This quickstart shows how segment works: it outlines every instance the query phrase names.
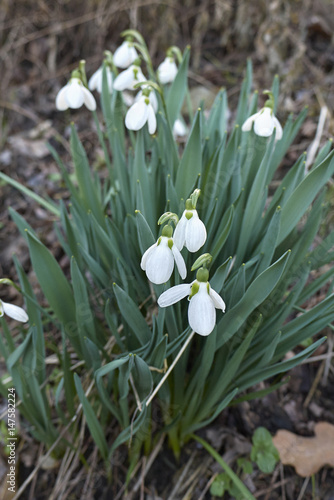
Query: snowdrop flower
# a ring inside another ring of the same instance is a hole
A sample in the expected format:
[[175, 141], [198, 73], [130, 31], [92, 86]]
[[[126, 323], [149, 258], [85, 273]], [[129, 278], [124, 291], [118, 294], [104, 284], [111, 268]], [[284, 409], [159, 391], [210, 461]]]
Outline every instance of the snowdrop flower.
[[154, 106], [153, 105], [154, 101], [150, 95], [152, 94], [146, 95], [147, 90], [144, 90], [138, 101], [131, 106], [127, 112], [125, 119], [125, 124], [128, 130], [132, 130], [137, 131], [144, 127], [147, 121], [149, 133], [154, 134], [156, 130], [157, 124]]
[[127, 68], [138, 58], [138, 54], [131, 41], [124, 41], [121, 46], [117, 48], [113, 56], [113, 60], [115, 65], [120, 68]]
[[4, 302], [0, 299], [0, 317], [1, 317], [5, 314], [10, 317], [16, 320], [24, 323], [28, 321], [29, 319], [27, 314], [24, 310], [24, 309], [18, 306]]
[[216, 323], [216, 309], [220, 309], [225, 313], [225, 303], [218, 293], [210, 287], [208, 280], [209, 274], [207, 269], [200, 268], [197, 273], [196, 280], [189, 284], [182, 284], [172, 287], [161, 294], [158, 300], [159, 307], [166, 307], [174, 304], [187, 296], [189, 301], [188, 314], [188, 319], [190, 327], [199, 335], [206, 336], [212, 332]]
[[180, 251], [185, 246], [189, 252], [197, 252], [205, 243], [207, 236], [206, 228], [203, 222], [199, 219], [197, 211], [193, 206], [191, 200], [187, 198], [186, 203], [186, 208], [180, 220], [176, 226], [174, 234], [174, 243]]
[[166, 225], [162, 231], [162, 235], [157, 242], [147, 249], [143, 255], [141, 261], [141, 268], [145, 271], [148, 278], [152, 283], [158, 284], [162, 284], [168, 281], [170, 278], [174, 268], [174, 260], [182, 279], [185, 279], [187, 272], [185, 263], [181, 254], [174, 243], [172, 236], [173, 231], [171, 226]]
[[132, 64], [129, 68], [122, 72], [116, 77], [113, 85], [114, 89], [119, 91], [128, 90], [134, 90], [134, 87], [137, 83], [146, 81], [146, 79], [142, 72], [140, 66]]
[[162, 84], [166, 84], [174, 81], [175, 78], [178, 71], [175, 61], [173, 57], [169, 57], [167, 56], [163, 62], [158, 66], [157, 70], [157, 74], [158, 78]]
[[176, 119], [176, 120], [174, 123], [172, 132], [174, 137], [183, 137], [187, 135], [188, 131], [187, 127], [184, 124], [180, 119]]
[[90, 111], [94, 111], [96, 108], [96, 102], [93, 96], [90, 91], [86, 88], [80, 79], [76, 77], [72, 77], [69, 81], [58, 93], [56, 97], [56, 107], [58, 110], [63, 111], [69, 108], [76, 109], [80, 108], [84, 104]]
[[[92, 91], [97, 90], [101, 95], [102, 91], [103, 69], [102, 65], [90, 78], [88, 82], [88, 88]], [[106, 70], [107, 82], [110, 95], [112, 93], [113, 85], [112, 87], [113, 81], [113, 77], [111, 69], [107, 66], [106, 65]]]
[[[155, 113], [158, 111], [158, 100], [156, 94], [153, 90], [151, 90], [148, 95], [149, 99]], [[143, 85], [141, 89], [136, 96], [134, 102], [136, 102], [140, 101], [143, 95], [146, 95], [147, 92], [143, 92], [143, 90], [148, 86]]]
[[254, 131], [256, 135], [264, 137], [268, 137], [272, 135], [275, 127], [276, 129], [276, 140], [280, 140], [282, 138], [283, 132], [281, 125], [277, 118], [273, 115], [274, 100], [273, 96], [271, 92], [265, 91], [270, 97], [266, 102], [263, 108], [258, 112], [252, 115], [246, 120], [242, 126], [242, 131], [250, 131], [254, 123]]

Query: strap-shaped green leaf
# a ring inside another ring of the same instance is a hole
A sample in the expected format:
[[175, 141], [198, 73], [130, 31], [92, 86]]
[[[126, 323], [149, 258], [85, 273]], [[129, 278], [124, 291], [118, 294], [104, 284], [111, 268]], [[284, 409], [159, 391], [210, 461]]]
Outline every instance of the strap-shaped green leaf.
[[[274, 288], [279, 280], [283, 272], [288, 259], [290, 255], [290, 251], [288, 251], [277, 261], [265, 271], [257, 277], [254, 281], [248, 288], [242, 299], [231, 309], [226, 312], [223, 318], [218, 325], [218, 332], [217, 349], [225, 343], [231, 338], [247, 319], [251, 312], [259, 306], [268, 296]], [[227, 308], [228, 306], [228, 299], [227, 301]]]
[[326, 183], [334, 173], [334, 152], [331, 152], [323, 162], [319, 166], [312, 170], [296, 188], [282, 208], [281, 223], [278, 242], [282, 242], [286, 238], [296, 225], [301, 218], [305, 213], [319, 191]]
[[75, 129], [72, 125], [70, 143], [72, 156], [75, 167], [76, 176], [77, 178], [79, 187], [81, 202], [87, 211], [91, 210], [101, 225], [104, 226], [104, 215], [102, 205], [96, 185], [92, 177], [86, 153]]
[[72, 290], [59, 265], [48, 249], [33, 235], [27, 230], [29, 248], [32, 265], [44, 294], [48, 301], [57, 318], [64, 326], [66, 333], [77, 352], [81, 354], [80, 342], [78, 335], [76, 324], [75, 305]]
[[168, 96], [166, 100], [166, 104], [168, 117], [171, 128], [173, 127], [175, 121], [178, 117], [186, 94], [187, 86], [188, 69], [189, 63], [190, 51], [190, 47], [186, 47], [183, 56], [182, 62], [178, 70], [178, 72], [173, 82], [169, 91]]
[[83, 412], [85, 416], [89, 430], [95, 443], [99, 449], [103, 458], [107, 458], [108, 454], [108, 446], [101, 426], [97, 418], [96, 414], [84, 393], [79, 376], [76, 374], [74, 374], [74, 380], [77, 392], [79, 398], [83, 408]]
[[198, 178], [202, 171], [202, 155], [201, 132], [201, 110], [199, 109], [196, 114], [192, 128], [184, 151], [177, 171], [175, 185], [176, 192], [179, 198], [188, 198]]
[[263, 368], [250, 374], [248, 373], [242, 377], [242, 379], [235, 381], [238, 385], [240, 392], [254, 385], [260, 381], [262, 381], [272, 377], [280, 373], [283, 373], [291, 369], [295, 366], [299, 364], [305, 359], [309, 357], [325, 340], [325, 338], [322, 338], [316, 342], [306, 349], [302, 351], [298, 354], [292, 358], [283, 362], [280, 362], [265, 368]]
[[135, 303], [117, 284], [114, 284], [114, 290], [117, 302], [124, 321], [128, 324], [134, 333], [138, 340], [141, 346], [142, 346], [149, 342], [151, 336], [151, 332], [143, 316], [140, 312], [137, 305]]

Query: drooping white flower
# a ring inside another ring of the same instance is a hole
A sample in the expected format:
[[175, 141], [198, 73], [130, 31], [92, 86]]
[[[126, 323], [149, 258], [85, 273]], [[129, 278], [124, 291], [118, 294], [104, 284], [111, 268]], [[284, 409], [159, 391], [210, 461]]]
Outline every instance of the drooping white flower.
[[154, 134], [156, 130], [157, 124], [156, 116], [153, 105], [151, 101], [151, 96], [142, 95], [137, 102], [132, 105], [127, 112], [125, 119], [125, 124], [128, 130], [132, 130], [137, 131], [144, 127], [147, 121], [148, 129], [150, 134]]
[[183, 213], [181, 218], [176, 227], [174, 234], [174, 241], [178, 249], [181, 250], [185, 246], [189, 252], [197, 252], [205, 243], [207, 236], [206, 229], [204, 223], [200, 220], [196, 209], [193, 208], [190, 198], [186, 202], [186, 209]]
[[257, 136], [267, 137], [271, 136], [276, 127], [276, 140], [280, 140], [282, 138], [283, 132], [281, 125], [276, 117], [275, 117], [271, 108], [265, 106], [258, 112], [252, 115], [246, 120], [242, 126], [242, 131], [250, 131], [254, 122], [254, 131]]
[[126, 90], [134, 90], [134, 85], [140, 82], [146, 81], [146, 77], [143, 74], [140, 66], [136, 65], [131, 65], [129, 68], [122, 72], [115, 78], [113, 86], [115, 90], [121, 91]]
[[176, 119], [174, 123], [172, 132], [174, 137], [183, 137], [187, 135], [188, 131], [187, 127], [184, 124], [180, 119]]
[[141, 268], [145, 271], [148, 278], [153, 284], [162, 284], [168, 281], [172, 274], [174, 267], [174, 262], [175, 262], [179, 273], [182, 279], [185, 279], [187, 272], [185, 263], [181, 254], [174, 243], [172, 236], [172, 230], [171, 226], [165, 226], [162, 231], [162, 235], [157, 242], [147, 249], [143, 255], [141, 261]]
[[216, 322], [216, 309], [220, 309], [225, 313], [225, 303], [218, 293], [210, 287], [208, 280], [208, 270], [201, 268], [197, 273], [197, 278], [191, 284], [183, 284], [174, 286], [162, 293], [158, 299], [158, 305], [161, 307], [167, 307], [179, 301], [188, 296], [189, 298], [188, 317], [189, 325], [194, 331], [200, 335], [205, 336], [209, 335], [214, 329]]
[[116, 50], [113, 56], [113, 61], [116, 66], [120, 68], [128, 68], [138, 57], [137, 52], [132, 43], [128, 41], [124, 41]]
[[[151, 90], [148, 96], [151, 104], [155, 113], [157, 113], [158, 109], [158, 100], [156, 94], [153, 90]], [[147, 93], [142, 91], [148, 86], [143, 85], [141, 89], [136, 96], [134, 102], [136, 102], [140, 101], [142, 97]]]
[[[101, 95], [102, 91], [103, 69], [102, 65], [90, 78], [88, 82], [88, 86], [91, 91], [97, 90]], [[107, 84], [108, 86], [109, 92], [111, 95], [113, 88], [113, 77], [111, 69], [107, 66], [106, 67]]]
[[61, 111], [65, 110], [69, 108], [76, 109], [80, 108], [84, 104], [90, 111], [94, 111], [96, 108], [96, 102], [91, 92], [87, 89], [79, 78], [73, 77], [69, 81], [58, 93], [56, 97], [56, 108]]
[[5, 314], [10, 317], [16, 320], [24, 323], [28, 321], [29, 319], [28, 315], [27, 314], [24, 310], [24, 309], [18, 306], [4, 302], [4, 301], [0, 300], [0, 317], [1, 317]]
[[175, 61], [173, 57], [169, 57], [167, 56], [162, 63], [158, 66], [157, 71], [158, 78], [162, 84], [165, 84], [173, 82], [175, 78], [178, 71]]

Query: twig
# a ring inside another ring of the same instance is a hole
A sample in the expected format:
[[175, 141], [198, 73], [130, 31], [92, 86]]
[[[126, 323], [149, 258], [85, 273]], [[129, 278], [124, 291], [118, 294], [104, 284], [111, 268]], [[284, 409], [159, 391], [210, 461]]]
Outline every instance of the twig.
[[303, 408], [307, 408], [319, 384], [325, 365], [325, 364], [324, 360], [319, 367], [315, 377], [314, 381], [306, 398], [303, 404]]
[[305, 478], [303, 485], [298, 496], [297, 500], [302, 500], [304, 494], [306, 490], [310, 477], [306, 477], [308, 478]]
[[284, 478], [284, 467], [282, 463], [281, 462], [279, 466], [280, 468], [280, 472], [282, 487], [282, 500], [286, 500], [286, 492], [284, 487], [285, 483]]
[[[66, 433], [70, 427], [77, 419], [82, 409], [82, 404], [80, 403], [75, 414], [70, 421], [62, 431], [59, 435], [55, 442], [53, 443], [44, 457], [45, 460], [52, 452]], [[41, 460], [36, 466], [35, 468], [27, 478], [21, 486], [15, 495], [12, 500], [17, 500], [21, 495], [27, 486], [33, 479], [44, 462]], [[85, 396], [87, 397], [94, 386], [95, 380], [93, 380], [87, 390]]]
[[328, 352], [325, 359], [326, 359], [325, 364], [324, 371], [322, 379], [322, 385], [326, 387], [331, 364], [331, 360], [334, 355], [334, 337], [332, 333], [330, 333], [327, 338], [328, 350]]
[[129, 378], [129, 379], [134, 393], [137, 406], [140, 412], [141, 410], [142, 412], [142, 407], [140, 399], [134, 383], [134, 382], [131, 372]]
[[326, 360], [326, 362], [329, 361], [329, 365], [332, 357], [334, 357], [334, 352], [329, 352], [326, 354], [315, 356], [313, 356], [302, 361], [301, 364], [306, 364], [319, 361]]
[[321, 107], [319, 119], [315, 138], [310, 147], [307, 156], [305, 164], [305, 176], [308, 172], [309, 168], [313, 163], [316, 153], [319, 147], [320, 142], [328, 111], [326, 104]]
[[[135, 484], [131, 491], [134, 493], [136, 493], [140, 487], [142, 483], [143, 477], [145, 477], [147, 474], [152, 465], [162, 446], [165, 438], [165, 434], [162, 434], [157, 444], [153, 450], [151, 454], [147, 460], [145, 468], [144, 473], [141, 474], [140, 477]], [[120, 490], [115, 498], [115, 500], [119, 500], [121, 497], [126, 487], [125, 483]], [[133, 478], [137, 471], [140, 465], [139, 461], [133, 472], [132, 473], [130, 480]]]
[[270, 496], [274, 488], [274, 485], [279, 472], [279, 466], [276, 466], [276, 467], [273, 474], [270, 483], [270, 487], [269, 485], [268, 491], [264, 499], [265, 500], [270, 500]]
[[176, 364], [196, 332], [192, 331], [185, 343], [182, 347], [174, 360], [170, 366], [166, 373], [157, 386], [149, 398], [146, 403], [146, 407], [148, 407], [154, 397], [170, 374]]
[[167, 500], [174, 500], [174, 495], [179, 492], [180, 487], [184, 481], [185, 478], [196, 455], [197, 454], [197, 450], [195, 450], [190, 457], [183, 470], [179, 478], [172, 491]]
[[[277, 482], [270, 487], [269, 488], [269, 492], [271, 492], [276, 489], [292, 481], [294, 479], [292, 478], [286, 478], [288, 479], [283, 479]], [[268, 488], [266, 488], [256, 492], [254, 495], [255, 498], [257, 498], [267, 493], [268, 492]]]
[[205, 487], [201, 493], [199, 498], [197, 499], [200, 500], [204, 500], [205, 495], [218, 475], [218, 472], [214, 474], [207, 483]]

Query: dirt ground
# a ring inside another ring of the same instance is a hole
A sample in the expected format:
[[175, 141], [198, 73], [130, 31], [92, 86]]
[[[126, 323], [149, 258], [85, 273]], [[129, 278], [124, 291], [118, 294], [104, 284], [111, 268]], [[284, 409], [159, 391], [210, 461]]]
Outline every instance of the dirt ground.
[[[309, 114], [282, 167], [287, 169], [302, 152], [308, 148], [316, 133], [321, 109], [326, 117], [319, 144], [334, 136], [334, 4], [332, 0], [249, 1], [231, 0], [140, 1], [76, 0], [1, 0], [0, 9], [0, 170], [42, 196], [54, 198], [67, 197], [59, 172], [45, 145], [49, 140], [66, 163], [70, 162], [68, 141], [70, 121], [74, 121], [93, 163], [98, 164], [100, 154], [92, 120], [86, 110], [60, 114], [55, 107], [55, 97], [80, 59], [85, 59], [88, 75], [99, 67], [105, 49], [114, 50], [120, 43], [119, 32], [130, 27], [139, 30], [147, 41], [154, 63], [160, 63], [169, 45], [177, 45], [183, 50], [188, 43], [192, 48], [189, 80], [195, 107], [204, 95], [207, 106], [220, 87], [226, 87], [232, 113], [235, 108], [247, 58], [251, 58], [254, 68], [254, 87], [260, 91], [269, 87], [275, 74], [279, 74], [281, 81], [278, 117], [283, 124], [289, 113], [297, 114], [305, 105], [309, 106]], [[323, 359], [312, 359], [292, 371], [290, 380], [278, 391], [264, 398], [229, 408], [202, 434], [233, 468], [237, 457], [249, 454], [252, 433], [262, 424], [273, 434], [279, 429], [286, 429], [305, 436], [311, 436], [316, 422], [325, 421], [334, 424], [334, 375], [332, 358], [333, 334], [328, 330], [328, 342], [316, 356], [323, 355]], [[143, 474], [149, 459], [142, 459], [130, 485], [127, 499], [210, 499], [209, 487], [212, 476], [221, 471], [216, 463], [194, 442], [184, 446], [180, 463], [176, 463], [165, 442], [161, 441], [156, 448], [156, 456], [147, 472]], [[66, 489], [59, 489], [60, 475], [59, 463], [51, 463], [49, 469], [39, 471], [20, 497], [27, 500], [56, 498], [109, 499], [126, 498], [121, 492], [126, 471], [125, 450], [118, 450], [113, 463], [113, 484], [109, 486], [96, 450], [88, 450], [89, 473], [78, 465], [66, 479]], [[10, 186], [0, 183], [0, 276], [16, 280], [12, 257], [15, 252], [34, 283], [27, 250], [8, 214], [9, 205], [21, 213], [53, 252], [64, 268], [68, 265], [53, 231], [53, 217], [36, 203]], [[257, 499], [264, 500], [334, 500], [334, 473], [332, 468], [324, 466], [312, 481], [298, 476], [292, 467], [278, 465], [272, 475], [265, 475], [256, 468], [244, 481]], [[27, 436], [20, 452], [20, 484], [28, 477], [42, 452], [41, 447]], [[0, 296], [4, 300], [19, 300], [15, 289], [5, 287]], [[0, 480], [4, 470], [0, 459]]]

